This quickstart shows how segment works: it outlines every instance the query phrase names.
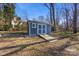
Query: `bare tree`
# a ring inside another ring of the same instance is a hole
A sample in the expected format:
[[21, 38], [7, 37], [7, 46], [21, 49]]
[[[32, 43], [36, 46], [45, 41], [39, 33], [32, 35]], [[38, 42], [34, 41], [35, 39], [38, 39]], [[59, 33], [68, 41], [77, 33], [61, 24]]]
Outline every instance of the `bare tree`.
[[68, 16], [69, 18], [69, 11], [65, 6], [65, 12], [66, 24], [66, 31], [70, 30], [69, 29], [68, 22], [69, 24], [68, 20], [69, 22]]
[[55, 32], [56, 30], [56, 24], [55, 15], [55, 11], [54, 4], [52, 3], [50, 3], [50, 14], [52, 15], [50, 15], [52, 19], [51, 18], [51, 23], [54, 29]]
[[74, 10], [73, 15], [74, 13], [73, 18], [73, 33], [77, 33], [77, 3], [74, 3], [73, 6], [74, 6]]
[[56, 31], [56, 25], [55, 16], [55, 12], [54, 3], [50, 3], [49, 5], [45, 3], [44, 6], [45, 6], [49, 9], [50, 13], [50, 18], [51, 24], [53, 28], [54, 31]]

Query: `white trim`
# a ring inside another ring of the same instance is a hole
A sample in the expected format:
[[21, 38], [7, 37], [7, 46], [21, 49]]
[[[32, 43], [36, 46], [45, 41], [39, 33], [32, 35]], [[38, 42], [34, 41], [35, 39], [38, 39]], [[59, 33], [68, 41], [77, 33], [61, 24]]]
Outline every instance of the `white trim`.
[[39, 35], [40, 34], [39, 31], [39, 25], [43, 25], [41, 24], [37, 24], [37, 34]]
[[45, 33], [43, 33], [43, 31], [41, 32], [44, 34], [46, 34], [48, 32], [46, 32], [47, 27], [46, 24], [44, 24], [43, 23], [42, 28], [43, 28], [43, 24], [44, 25], [45, 27], [46, 28], [41, 30], [46, 30], [45, 31]]
[[29, 27], [29, 37], [30, 35], [30, 23], [28, 23]]
[[[41, 31], [42, 29], [42, 33], [41, 34], [47, 34], [47, 25], [45, 24], [37, 24], [37, 32], [38, 36], [40, 33], [39, 32], [39, 27], [38, 26], [41, 25], [42, 27]], [[44, 28], [45, 32], [46, 33], [43, 33], [43, 25], [45, 25], [45, 30]]]
[[44, 26], [46, 27], [45, 31], [46, 33], [44, 34], [47, 34], [47, 24]]
[[[36, 24], [37, 23], [32, 23], [32, 28], [36, 28]], [[35, 26], [33, 26], [34, 24]]]

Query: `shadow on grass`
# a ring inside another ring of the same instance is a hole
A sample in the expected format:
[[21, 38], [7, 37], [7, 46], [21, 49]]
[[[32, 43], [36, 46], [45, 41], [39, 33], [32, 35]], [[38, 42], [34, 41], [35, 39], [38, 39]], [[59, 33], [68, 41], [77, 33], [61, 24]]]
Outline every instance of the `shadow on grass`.
[[[62, 53], [63, 50], [68, 47], [74, 45], [79, 44], [79, 43], [70, 44], [70, 42], [66, 42], [68, 43], [64, 44], [61, 46], [53, 48], [47, 48], [49, 49], [45, 52], [37, 49], [34, 50], [37, 50], [41, 52], [45, 53], [45, 55], [47, 55], [46, 53], [48, 53], [48, 55], [59, 56], [63, 56], [66, 55]], [[43, 41], [37, 42], [28, 44], [24, 44], [13, 46], [6, 47], [0, 48], [0, 50], [4, 50], [13, 48], [22, 47], [20, 49], [13, 51], [2, 56], [6, 56], [20, 51], [29, 46], [36, 45], [37, 44], [41, 44], [42, 43], [51, 41], [52, 40], [47, 40], [49, 41], [45, 40]]]
[[[59, 55], [64, 55], [61, 53], [65, 48], [69, 46], [69, 42], [66, 43], [66, 44], [63, 45], [58, 47], [55, 47], [55, 48], [49, 48], [46, 52], [39, 50], [40, 51], [42, 52], [45, 53], [46, 56], [48, 54], [49, 55], [57, 56], [58, 55], [59, 56]], [[35, 45], [35, 44], [40, 44], [40, 43], [48, 42], [48, 41], [35, 42], [35, 43], [31, 43], [31, 44], [23, 44], [24, 45], [10, 46], [10, 47], [4, 47], [4, 48], [0, 48], [1, 51], [2, 49], [10, 49], [10, 48], [22, 47], [20, 49], [17, 50], [4, 55], [5, 56], [18, 52], [29, 46], [28, 46]], [[48, 53], [46, 54], [46, 53]]]
[[[35, 42], [35, 43], [31, 43], [31, 44], [21, 44], [21, 45], [16, 45], [16, 46], [3, 47], [3, 48], [0, 48], [0, 50], [6, 50], [6, 49], [17, 48], [17, 47], [22, 47], [19, 49], [15, 51], [13, 51], [9, 53], [2, 56], [6, 56], [22, 50], [27, 47], [32, 45], [31, 45], [40, 44], [40, 43], [48, 42], [48, 41]], [[50, 41], [50, 40], [49, 40]]]
[[28, 33], [7, 33], [3, 34], [0, 34], [3, 36], [1, 37], [0, 38], [4, 38], [9, 37], [7, 38], [14, 37], [23, 37], [28, 36]]
[[[68, 42], [68, 43], [59, 47], [53, 48], [49, 48], [48, 53], [54, 56], [66, 56], [71, 55], [69, 56], [74, 56], [74, 53], [73, 55], [71, 51], [71, 54], [67, 53], [69, 54], [66, 54], [62, 52], [66, 50], [64, 49], [74, 45], [79, 44], [79, 43], [70, 44], [70, 42]], [[77, 54], [76, 53], [76, 55], [77, 55]]]

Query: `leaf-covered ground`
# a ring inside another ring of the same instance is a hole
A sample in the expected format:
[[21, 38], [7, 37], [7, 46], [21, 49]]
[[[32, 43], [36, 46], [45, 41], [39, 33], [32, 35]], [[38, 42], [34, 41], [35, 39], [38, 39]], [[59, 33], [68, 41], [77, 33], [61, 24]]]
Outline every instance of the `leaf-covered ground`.
[[[7, 38], [0, 38], [0, 55], [4, 55], [15, 56], [55, 56], [70, 55], [79, 55], [79, 47], [78, 49], [79, 44], [79, 40], [77, 39], [79, 39], [79, 35], [77, 34], [78, 35], [74, 35], [66, 37], [64, 36], [63, 38], [59, 36], [63, 36], [62, 35], [58, 35], [61, 33], [56, 33], [54, 34], [54, 33], [50, 35], [53, 35], [55, 37], [59, 37], [57, 38], [56, 39], [56, 41], [52, 42], [54, 41], [47, 41], [43, 39], [38, 36], [34, 37], [20, 37], [16, 38], [18, 37], [14, 38], [15, 37]], [[69, 35], [70, 35], [72, 34], [67, 34]], [[62, 34], [65, 35], [66, 35], [66, 34]]]

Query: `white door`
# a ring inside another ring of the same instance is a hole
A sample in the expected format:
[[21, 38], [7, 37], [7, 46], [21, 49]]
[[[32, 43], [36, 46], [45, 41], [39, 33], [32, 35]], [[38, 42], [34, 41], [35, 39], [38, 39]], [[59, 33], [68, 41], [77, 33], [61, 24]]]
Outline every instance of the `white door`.
[[38, 35], [42, 34], [46, 34], [47, 33], [46, 30], [46, 25], [44, 24], [38, 24], [37, 29], [37, 33]]

